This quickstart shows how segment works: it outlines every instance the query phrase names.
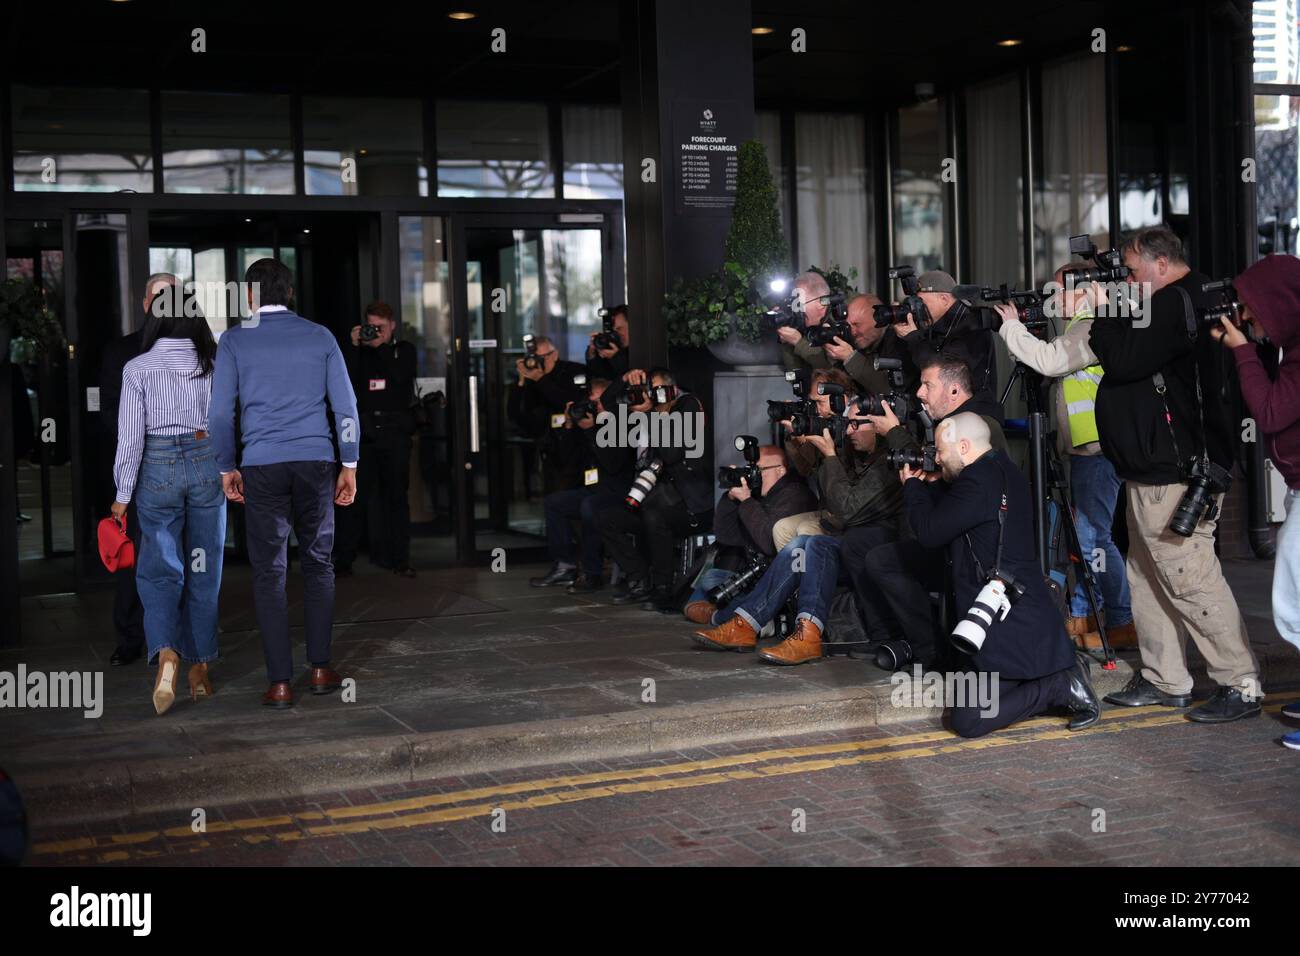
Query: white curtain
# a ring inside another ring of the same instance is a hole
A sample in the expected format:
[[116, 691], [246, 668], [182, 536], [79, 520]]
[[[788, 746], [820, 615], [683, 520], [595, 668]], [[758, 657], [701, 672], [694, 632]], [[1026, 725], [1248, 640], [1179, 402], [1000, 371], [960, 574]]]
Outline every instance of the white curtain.
[[796, 150], [796, 187], [799, 269], [806, 269], [811, 263], [823, 268], [838, 264], [847, 274], [852, 267], [857, 269], [856, 287], [868, 291], [874, 286], [872, 217], [868, 189], [864, 118], [860, 115], [813, 113], [798, 113], [795, 118]]
[[1089, 233], [1102, 249], [1109, 245], [1108, 185], [1106, 155], [1106, 111], [1103, 57], [1087, 55], [1045, 65], [1042, 72], [1042, 129], [1043, 159], [1042, 185], [1035, 202], [1035, 278], [1040, 284], [1048, 279], [1057, 267], [1069, 260], [1069, 236]]

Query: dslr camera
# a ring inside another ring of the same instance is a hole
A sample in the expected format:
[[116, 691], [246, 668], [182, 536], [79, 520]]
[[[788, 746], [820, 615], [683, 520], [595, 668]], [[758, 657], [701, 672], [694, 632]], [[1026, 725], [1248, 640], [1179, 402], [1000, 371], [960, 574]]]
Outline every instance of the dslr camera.
[[1009, 573], [995, 568], [990, 570], [987, 582], [964, 617], [956, 625], [950, 637], [952, 645], [959, 651], [968, 655], [975, 655], [986, 641], [988, 628], [1006, 618], [1012, 608], [1025, 593], [1025, 588]]
[[[599, 413], [598, 403], [588, 397], [571, 404], [568, 411], [569, 416], [575, 424], [589, 417], [593, 417]], [[579, 373], [573, 376], [573, 382], [576, 387], [586, 389], [587, 383], [587, 375]]]
[[1235, 323], [1239, 323], [1241, 312], [1241, 303], [1230, 278], [1202, 284], [1203, 293], [1217, 295], [1220, 301], [1216, 305], [1204, 308], [1200, 316], [1200, 324], [1202, 328], [1217, 326], [1221, 318], [1228, 318]]
[[890, 467], [900, 471], [905, 466], [928, 473], [933, 473], [940, 470], [936, 461], [937, 449], [934, 444], [926, 444], [921, 449], [911, 448], [893, 449], [886, 454], [886, 461]]
[[380, 327], [374, 324], [367, 322], [363, 322], [360, 326], [358, 336], [361, 341], [372, 341], [378, 338], [380, 334]]
[[892, 387], [890, 392], [882, 394], [868, 394], [858, 399], [856, 403], [857, 414], [878, 416], [883, 415], [886, 404], [890, 407], [901, 424], [907, 424], [915, 411], [916, 396], [906, 391], [902, 360], [877, 356], [873, 361], [873, 367], [878, 371], [888, 371]]
[[757, 464], [759, 456], [759, 442], [754, 436], [740, 435], [735, 438], [734, 447], [743, 454], [746, 464], [739, 466], [724, 466], [718, 469], [718, 488], [727, 489], [747, 486], [751, 494], [756, 497], [761, 494], [762, 473]]
[[[1039, 334], [1047, 330], [1049, 322], [1044, 305], [1044, 297], [1041, 292], [1030, 290], [1017, 290], [1004, 283], [998, 287], [979, 287], [978, 297], [985, 302], [998, 302], [1011, 304], [1015, 308], [1018, 319], [1029, 331]], [[997, 313], [991, 309], [981, 309], [976, 311], [983, 321], [979, 325], [996, 332], [1002, 323]]]
[[879, 304], [873, 308], [873, 319], [876, 326], [882, 328], [906, 321], [908, 315], [910, 314], [918, 328], [923, 328], [930, 323], [930, 317], [924, 302], [919, 296], [919, 281], [912, 266], [901, 265], [890, 268], [887, 274], [890, 280], [899, 280], [904, 294], [903, 300], [896, 304]]
[[1170, 521], [1170, 530], [1183, 537], [1191, 537], [1199, 523], [1207, 518], [1214, 520], [1218, 514], [1218, 508], [1213, 499], [1217, 494], [1226, 494], [1231, 485], [1231, 473], [1204, 457], [1192, 461], [1188, 468], [1188, 487], [1180, 500]]
[[820, 324], [806, 328], [805, 334], [809, 343], [817, 348], [831, 343], [837, 337], [846, 343], [853, 344], [852, 331], [847, 321], [846, 297], [842, 292], [820, 297], [821, 302], [828, 307], [827, 313]]
[[544, 368], [544, 358], [536, 354], [537, 350], [536, 337], [532, 334], [527, 334], [523, 336], [523, 342], [525, 349], [525, 355], [523, 359], [523, 367], [530, 370], [536, 370]]
[[1075, 267], [1064, 270], [1063, 277], [1076, 286], [1095, 281], [1101, 283], [1125, 282], [1130, 276], [1130, 270], [1124, 264], [1120, 250], [1113, 249], [1100, 253], [1088, 235], [1071, 236], [1069, 242], [1071, 255], [1082, 257], [1094, 263], [1093, 267]]
[[712, 588], [707, 594], [708, 600], [720, 609], [726, 608], [735, 600], [749, 591], [755, 586], [769, 567], [771, 559], [759, 551], [749, 550], [746, 555], [745, 566], [737, 576], [730, 581]]
[[805, 368], [785, 372], [785, 378], [790, 384], [796, 399], [791, 401], [767, 400], [769, 422], [775, 423], [802, 415], [807, 412], [811, 404], [808, 399], [808, 393], [811, 377], [811, 370]]
[[614, 315], [626, 312], [627, 305], [619, 305], [611, 308], [603, 307], [597, 311], [602, 323], [602, 331], [596, 334], [592, 341], [595, 348], [599, 350], [622, 349], [622, 342], [614, 327]]

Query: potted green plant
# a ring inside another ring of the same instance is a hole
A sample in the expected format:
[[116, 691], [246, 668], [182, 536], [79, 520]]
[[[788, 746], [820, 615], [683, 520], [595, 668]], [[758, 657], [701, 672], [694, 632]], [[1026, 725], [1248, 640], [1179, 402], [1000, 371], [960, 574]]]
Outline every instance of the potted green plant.
[[9, 361], [11, 344], [34, 360], [47, 355], [57, 355], [67, 343], [62, 328], [56, 316], [46, 307], [42, 293], [32, 280], [24, 278], [11, 278], [0, 284], [0, 363]]
[[735, 365], [768, 365], [779, 361], [779, 348], [775, 335], [761, 318], [768, 307], [761, 296], [772, 276], [787, 273], [789, 254], [780, 223], [776, 191], [767, 162], [765, 149], [757, 140], [743, 143], [738, 151], [736, 198], [724, 251], [724, 266], [713, 274], [693, 279], [679, 279], [664, 299], [663, 312], [670, 346], [707, 346], [722, 361]]

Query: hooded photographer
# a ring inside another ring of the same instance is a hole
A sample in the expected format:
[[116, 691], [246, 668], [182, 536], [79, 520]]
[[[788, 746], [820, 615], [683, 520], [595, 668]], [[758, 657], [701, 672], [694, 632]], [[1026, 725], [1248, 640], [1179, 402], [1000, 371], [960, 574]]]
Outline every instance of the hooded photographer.
[[[1221, 318], [1222, 329], [1212, 329], [1211, 335], [1229, 348], [1237, 366], [1241, 390], [1248, 408], [1264, 438], [1269, 458], [1281, 473], [1289, 489], [1286, 498], [1287, 518], [1278, 532], [1272, 595], [1273, 620], [1281, 636], [1300, 650], [1300, 258], [1284, 255], [1269, 255], [1250, 267], [1233, 282], [1240, 305], [1240, 325], [1253, 329], [1253, 343], [1230, 318]], [[1300, 749], [1300, 730], [1284, 736], [1283, 743], [1293, 749]], [[1283, 708], [1283, 715], [1300, 719], [1300, 706], [1293, 703]], [[1277, 362], [1278, 349], [1282, 351], [1281, 362]]]

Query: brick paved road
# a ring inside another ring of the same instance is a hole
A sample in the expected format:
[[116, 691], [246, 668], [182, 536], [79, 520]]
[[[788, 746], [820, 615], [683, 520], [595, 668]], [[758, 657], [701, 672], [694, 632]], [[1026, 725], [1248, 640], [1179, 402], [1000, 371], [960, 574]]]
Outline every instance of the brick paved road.
[[[494, 864], [1220, 864], [1300, 864], [1300, 756], [1275, 743], [1283, 728], [1276, 709], [1292, 695], [1270, 700], [1265, 716], [1217, 728], [1193, 725], [1163, 707], [1110, 711], [1095, 729], [1070, 736], [1058, 720], [1044, 719], [977, 741], [962, 741], [924, 721], [860, 734], [795, 738], [590, 764], [533, 769], [261, 804], [207, 808], [208, 832], [195, 835], [186, 815], [37, 833], [30, 863], [215, 865]], [[1105, 832], [1094, 832], [1099, 810], [1104, 812]]]

